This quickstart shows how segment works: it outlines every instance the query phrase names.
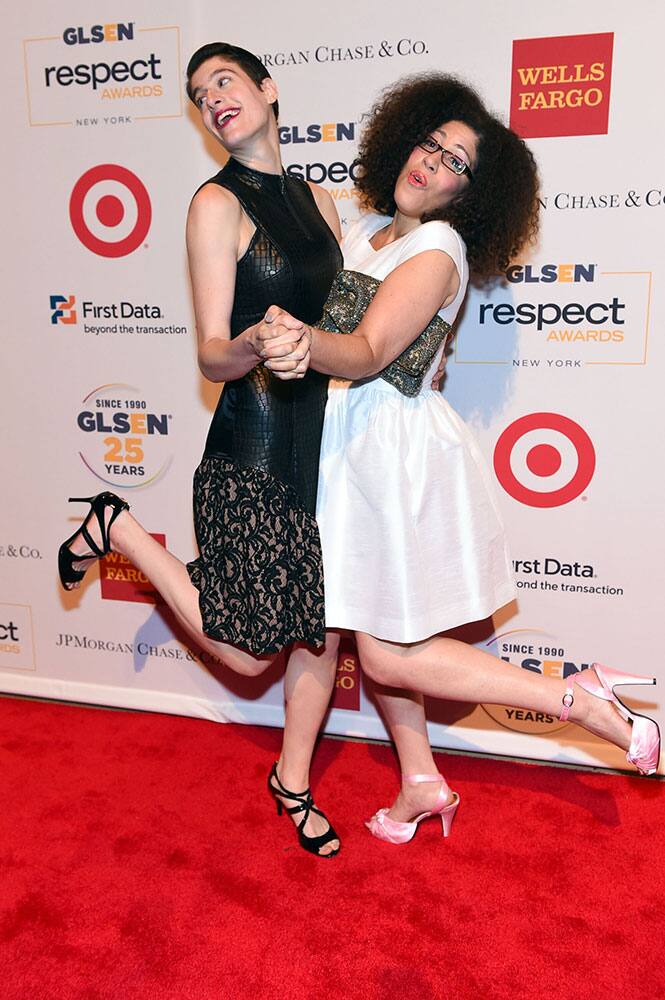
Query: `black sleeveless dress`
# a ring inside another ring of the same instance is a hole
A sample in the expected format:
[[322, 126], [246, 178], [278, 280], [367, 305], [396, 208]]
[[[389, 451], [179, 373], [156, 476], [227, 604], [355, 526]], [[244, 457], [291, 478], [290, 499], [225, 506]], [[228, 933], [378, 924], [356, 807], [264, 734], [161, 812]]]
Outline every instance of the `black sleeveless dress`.
[[[325, 640], [325, 621], [322, 561], [318, 529], [314, 518], [320, 445], [328, 378], [310, 369], [302, 380], [279, 381], [261, 364], [241, 378], [225, 384], [212, 420], [202, 460], [194, 476], [194, 521], [200, 556], [186, 567], [197, 590], [205, 635], [260, 655], [276, 653], [297, 640], [319, 648]], [[343, 257], [334, 235], [321, 216], [308, 185], [300, 179], [256, 171], [232, 160], [210, 181], [230, 190], [257, 227], [247, 251], [238, 263], [231, 326], [231, 338], [261, 319], [270, 305], [275, 303], [306, 323], [316, 324]]]

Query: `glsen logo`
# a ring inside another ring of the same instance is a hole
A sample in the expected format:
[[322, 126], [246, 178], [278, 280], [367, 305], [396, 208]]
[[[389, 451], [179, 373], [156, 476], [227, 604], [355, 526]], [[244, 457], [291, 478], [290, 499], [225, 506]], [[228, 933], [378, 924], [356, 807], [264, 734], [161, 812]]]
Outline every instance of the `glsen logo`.
[[[506, 662], [542, 676], [565, 679], [588, 667], [589, 663], [581, 662], [569, 656], [562, 642], [545, 631], [538, 629], [515, 629], [493, 637], [485, 644], [490, 652]], [[482, 704], [484, 711], [501, 726], [516, 732], [532, 734], [545, 734], [557, 732], [569, 724], [560, 722], [557, 716], [531, 710], [487, 704]]]
[[121, 124], [126, 125], [142, 118], [179, 117], [183, 112], [182, 78], [180, 63], [179, 27], [175, 26], [140, 28], [133, 21], [85, 26], [68, 26], [56, 36], [37, 37], [24, 40], [24, 63], [30, 125], [68, 125], [87, 126]]
[[359, 659], [354, 640], [344, 635], [340, 641], [335, 688], [332, 704], [332, 708], [354, 711], [359, 711], [360, 705], [359, 697], [360, 693], [360, 682]]
[[11, 604], [0, 604], [0, 668], [6, 668], [22, 670], [34, 670], [34, 643], [31, 610], [30, 606]]
[[[155, 604], [163, 603], [161, 597], [149, 580], [129, 559], [113, 551], [100, 560], [100, 575], [101, 599]], [[165, 548], [166, 544], [165, 534], [151, 533], [152, 537]]]
[[65, 296], [61, 295], [50, 295], [51, 324], [55, 325], [59, 324], [70, 325], [77, 323], [76, 298], [74, 295]]
[[[621, 330], [598, 329], [608, 325], [624, 326], [625, 304], [615, 296], [608, 302], [593, 301], [589, 304], [578, 302], [561, 303], [550, 301], [534, 303], [521, 302], [516, 306], [506, 303], [496, 305], [492, 302], [480, 304], [479, 321], [482, 326], [489, 318], [498, 325], [516, 324], [533, 326], [539, 332], [560, 323], [565, 325], [583, 323], [595, 327], [585, 332], [569, 330], [561, 331], [550, 330], [547, 340], [570, 341], [574, 339], [590, 341], [624, 340]], [[509, 283], [516, 284], [594, 283], [596, 276], [596, 264], [572, 264], [517, 265], [507, 268], [506, 278]]]
[[83, 407], [77, 414], [76, 423], [79, 431], [85, 435], [85, 442], [79, 455], [86, 467], [103, 482], [124, 489], [142, 487], [153, 482], [165, 473], [171, 462], [169, 435], [172, 415], [150, 406], [140, 390], [125, 384], [109, 384], [95, 389], [83, 399]]
[[311, 124], [304, 126], [282, 126], [278, 128], [280, 144], [297, 144], [326, 142], [353, 141], [356, 137], [357, 126], [355, 122], [341, 123], [330, 122], [322, 124]]
[[96, 43], [134, 40], [134, 22], [113, 24], [95, 25], [87, 29], [82, 27], [67, 27], [63, 33], [63, 41], [68, 45], [78, 45]]
[[544, 264], [538, 267], [530, 264], [526, 265], [513, 265], [506, 270], [506, 279], [512, 283], [566, 283], [591, 282], [595, 280], [596, 264], [579, 264], [567, 263], [565, 264]]
[[513, 41], [513, 57], [510, 125], [522, 138], [606, 134], [608, 129], [613, 45], [613, 33], [596, 34], [517, 40]]
[[[651, 291], [651, 272], [602, 270], [593, 262], [542, 263], [526, 263], [509, 267], [506, 272], [507, 285], [494, 287], [475, 299], [467, 314], [476, 313], [475, 341], [469, 344], [470, 351], [478, 341], [492, 344], [493, 362], [503, 361], [521, 367], [578, 368], [585, 364], [646, 364]], [[467, 346], [463, 330], [456, 347], [456, 361], [464, 363], [463, 351]], [[512, 349], [512, 357], [500, 357], [505, 345]], [[515, 325], [513, 337], [505, 337], [504, 328]], [[490, 340], [492, 325], [497, 328], [494, 340]], [[473, 356], [474, 363], [484, 360]]]
[[75, 184], [70, 197], [69, 211], [71, 223], [78, 238], [87, 249], [101, 256], [113, 258], [130, 254], [142, 244], [148, 233], [151, 224], [152, 210], [149, 195], [141, 180], [127, 168], [113, 164], [103, 164], [87, 170]]
[[595, 468], [596, 457], [592, 441], [582, 427], [570, 418], [554, 413], [534, 413], [515, 420], [500, 436], [494, 449], [494, 467], [498, 480], [505, 491], [518, 502], [537, 508], [549, 508], [567, 504], [582, 494], [591, 481]]

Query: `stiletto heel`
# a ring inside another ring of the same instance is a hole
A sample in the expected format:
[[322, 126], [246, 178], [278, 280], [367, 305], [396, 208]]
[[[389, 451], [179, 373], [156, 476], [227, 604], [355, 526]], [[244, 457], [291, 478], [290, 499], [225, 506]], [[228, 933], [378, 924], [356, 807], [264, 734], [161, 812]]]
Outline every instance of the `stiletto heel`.
[[[388, 808], [381, 809], [369, 820], [364, 823], [372, 834], [379, 839], [394, 844], [403, 844], [409, 842], [414, 837], [419, 823], [430, 816], [440, 816], [442, 824], [442, 831], [444, 839], [449, 836], [453, 820], [461, 798], [456, 792], [452, 792], [453, 797], [449, 802], [442, 786], [439, 793], [439, 800], [433, 809], [422, 813], [409, 822], [402, 822], [391, 819], [387, 814]], [[427, 774], [406, 775], [406, 781], [412, 784], [437, 781], [444, 783], [444, 777], [440, 774], [433, 775]]]
[[[282, 815], [284, 809], [288, 815], [304, 814], [296, 826], [299, 843], [304, 850], [319, 857], [330, 858], [339, 853], [340, 847], [325, 854], [321, 854], [321, 848], [332, 841], [340, 840], [324, 813], [315, 807], [309, 786], [303, 793], [294, 793], [286, 788], [281, 782], [277, 774], [277, 764], [275, 761], [268, 777], [268, 790], [276, 801], [278, 816]], [[327, 821], [329, 829], [323, 834], [318, 836], [309, 836], [303, 831], [310, 814], [315, 813]], [[281, 798], [291, 799], [297, 804], [292, 807], [283, 804]]]
[[629, 709], [615, 693], [614, 687], [624, 685], [656, 685], [656, 678], [625, 673], [595, 662], [591, 667], [568, 678], [568, 685], [562, 701], [564, 707], [559, 717], [563, 721], [567, 721], [574, 701], [574, 692], [573, 687], [575, 683], [590, 694], [613, 704], [621, 716], [632, 725], [631, 743], [626, 755], [627, 761], [635, 766], [641, 774], [649, 775], [657, 772], [659, 763], [661, 742], [660, 728], [655, 720]]
[[[88, 567], [81, 570], [74, 567], [77, 562], [101, 558], [111, 552], [110, 530], [114, 521], [123, 510], [129, 510], [129, 503], [110, 492], [106, 491], [95, 496], [84, 498], [69, 498], [69, 502], [85, 502], [90, 504], [90, 509], [80, 527], [60, 546], [58, 554], [58, 568], [60, 580], [64, 589], [70, 590], [83, 579]], [[89, 553], [80, 554], [73, 552], [71, 547], [81, 536], [89, 548]], [[88, 528], [93, 517], [96, 517], [99, 528], [101, 545], [97, 543], [90, 533]], [[111, 515], [106, 523], [106, 509], [111, 508]]]
[[459, 804], [459, 797], [455, 792], [456, 798], [443, 809], [441, 813], [441, 817], [443, 833], [443, 837], [446, 838], [450, 835], [450, 832], [457, 808]]

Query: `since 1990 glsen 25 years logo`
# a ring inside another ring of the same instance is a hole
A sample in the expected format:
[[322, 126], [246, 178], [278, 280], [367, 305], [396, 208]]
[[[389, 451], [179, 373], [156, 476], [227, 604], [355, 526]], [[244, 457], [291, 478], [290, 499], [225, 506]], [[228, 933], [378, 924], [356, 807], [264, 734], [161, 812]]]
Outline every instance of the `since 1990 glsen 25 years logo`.
[[[493, 636], [486, 644], [487, 650], [505, 662], [542, 676], [560, 679], [566, 679], [589, 666], [588, 662], [582, 662], [571, 654], [565, 644], [557, 637], [541, 629], [519, 628]], [[554, 733], [566, 727], [569, 723], [560, 721], [557, 716], [521, 708], [487, 704], [482, 704], [484, 711], [501, 726], [512, 731], [529, 734], [545, 734]]]
[[137, 388], [126, 384], [116, 383], [99, 386], [85, 397], [77, 414], [76, 423], [81, 439], [79, 455], [86, 468], [105, 483], [123, 490], [149, 485], [165, 474], [171, 462], [172, 456], [169, 435], [173, 416], [157, 406]]
[[525, 39], [513, 41], [513, 57], [510, 126], [524, 138], [604, 134], [608, 133], [613, 45], [613, 33], [593, 34]]

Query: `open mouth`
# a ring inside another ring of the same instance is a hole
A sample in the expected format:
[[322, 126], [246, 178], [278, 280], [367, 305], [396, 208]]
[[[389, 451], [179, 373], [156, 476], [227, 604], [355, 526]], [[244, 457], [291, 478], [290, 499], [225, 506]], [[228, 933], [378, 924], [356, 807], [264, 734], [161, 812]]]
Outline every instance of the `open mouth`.
[[240, 110], [239, 108], [230, 108], [225, 110], [217, 112], [214, 117], [215, 126], [219, 129], [223, 129], [239, 114]]
[[413, 186], [421, 188], [425, 188], [427, 185], [427, 180], [422, 172], [414, 170], [409, 173], [408, 178], [409, 183]]

